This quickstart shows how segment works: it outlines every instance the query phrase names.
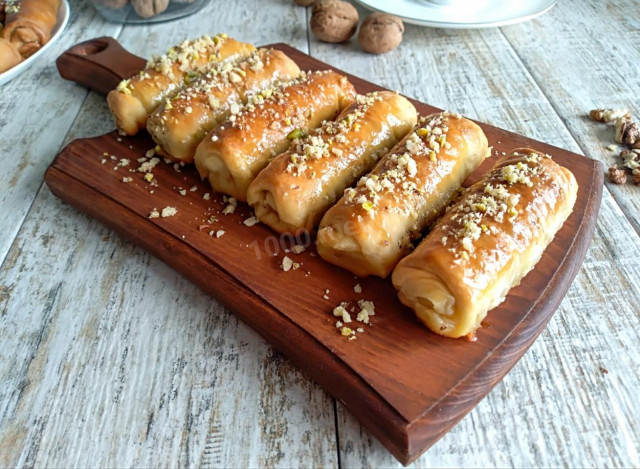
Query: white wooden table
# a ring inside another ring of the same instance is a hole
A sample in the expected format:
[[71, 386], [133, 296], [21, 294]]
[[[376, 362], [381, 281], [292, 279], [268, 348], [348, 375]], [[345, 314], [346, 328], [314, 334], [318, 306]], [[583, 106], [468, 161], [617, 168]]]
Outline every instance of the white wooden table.
[[[72, 18], [65, 36], [29, 71], [0, 89], [0, 329], [0, 466], [90, 467], [218, 466], [334, 467], [398, 466], [397, 462], [350, 414], [229, 312], [164, 264], [55, 198], [43, 184], [43, 173], [61, 147], [75, 138], [101, 134], [114, 128], [103, 97], [59, 78], [53, 60], [71, 45], [94, 36], [111, 35], [137, 55], [148, 56], [184, 38], [221, 31], [254, 44], [285, 42], [359, 76], [424, 101], [598, 159], [608, 167], [617, 156], [605, 148], [612, 140], [612, 130], [589, 121], [584, 114], [594, 107], [628, 107], [640, 115], [640, 3], [636, 0], [563, 0], [545, 16], [527, 23], [498, 29], [458, 31], [407, 26], [402, 47], [383, 56], [362, 53], [355, 42], [338, 46], [319, 43], [308, 32], [309, 11], [288, 0], [213, 0], [203, 13], [179, 21], [146, 27], [121, 26], [105, 22], [85, 0], [71, 0]], [[505, 379], [462, 421], [415, 463], [416, 467], [447, 466], [640, 466], [640, 187], [611, 185], [607, 180], [596, 232], [582, 269], [547, 329]]]

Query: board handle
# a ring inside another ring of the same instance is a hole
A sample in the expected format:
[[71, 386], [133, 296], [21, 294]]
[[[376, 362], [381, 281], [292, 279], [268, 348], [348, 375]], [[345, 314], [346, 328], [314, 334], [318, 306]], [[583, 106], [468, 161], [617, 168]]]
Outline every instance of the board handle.
[[113, 37], [99, 37], [75, 45], [58, 57], [56, 63], [60, 76], [65, 79], [75, 82], [103, 94], [107, 94], [111, 90], [115, 88], [121, 80], [131, 77], [145, 67], [146, 61], [139, 57], [128, 52]]

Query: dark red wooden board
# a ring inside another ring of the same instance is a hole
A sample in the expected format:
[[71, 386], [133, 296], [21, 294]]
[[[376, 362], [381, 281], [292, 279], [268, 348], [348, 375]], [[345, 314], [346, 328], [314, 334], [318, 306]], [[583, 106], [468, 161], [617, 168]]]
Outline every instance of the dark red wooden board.
[[[210, 190], [191, 166], [175, 171], [172, 165], [161, 163], [153, 171], [159, 187], [151, 187], [135, 169], [141, 156], [155, 145], [146, 133], [133, 137], [119, 137], [115, 131], [100, 137], [76, 140], [66, 147], [50, 166], [44, 179], [54, 194], [89, 215], [95, 217], [166, 262], [227, 306], [346, 406], [402, 463], [409, 464], [470, 411], [515, 364], [547, 324], [578, 271], [593, 234], [602, 192], [603, 174], [600, 162], [481, 123], [496, 154], [524, 145], [548, 153], [573, 172], [580, 186], [574, 211], [532, 272], [486, 317], [488, 326], [478, 330], [476, 343], [439, 337], [420, 325], [410, 310], [400, 304], [390, 281], [373, 278], [361, 279], [314, 256], [313, 245], [301, 254], [285, 253], [280, 247], [274, 257], [266, 251], [279, 237], [263, 225], [248, 227], [241, 223], [251, 215], [249, 208], [241, 204], [232, 216], [218, 213], [225, 205], [217, 194], [205, 201], [202, 195]], [[371, 325], [352, 342], [341, 336], [331, 310], [342, 301], [352, 301], [362, 298], [373, 301], [377, 309]], [[286, 45], [275, 43], [305, 70], [334, 68]], [[148, 219], [150, 211], [168, 206], [177, 207], [176, 217]], [[362, 93], [383, 88], [349, 75], [357, 90]], [[285, 273], [280, 265], [285, 254], [303, 267]], [[104, 153], [131, 160], [130, 166], [114, 168], [117, 162], [109, 159], [103, 165]], [[68, 77], [65, 67], [84, 67], [83, 62], [61, 60], [57, 64]], [[432, 112], [438, 109], [413, 101], [421, 114]], [[95, 87], [107, 90], [117, 78], [107, 78]], [[494, 155], [469, 180], [474, 180], [493, 163]], [[212, 214], [219, 221], [201, 229]], [[225, 230], [223, 237], [209, 236], [211, 231]], [[357, 295], [352, 287], [360, 283], [363, 292]], [[179, 187], [188, 190], [185, 196], [178, 194]], [[126, 176], [134, 179], [130, 183], [121, 182]]]

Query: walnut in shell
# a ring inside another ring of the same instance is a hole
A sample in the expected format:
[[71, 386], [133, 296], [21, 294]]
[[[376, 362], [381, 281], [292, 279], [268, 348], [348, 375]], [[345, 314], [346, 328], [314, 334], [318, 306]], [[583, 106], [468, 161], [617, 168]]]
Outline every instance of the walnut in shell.
[[363, 50], [370, 53], [380, 54], [388, 52], [396, 48], [402, 41], [404, 31], [404, 27], [400, 18], [389, 14], [381, 13], [373, 13], [366, 17], [361, 26], [358, 35], [358, 40]]
[[313, 5], [310, 27], [315, 36], [322, 41], [333, 43], [337, 43], [344, 42], [350, 39], [356, 31], [359, 19], [357, 11], [353, 5], [344, 1], [336, 0], [317, 0]]
[[144, 18], [150, 18], [156, 16], [166, 10], [169, 4], [169, 0], [131, 0], [131, 4], [135, 10], [138, 15]]

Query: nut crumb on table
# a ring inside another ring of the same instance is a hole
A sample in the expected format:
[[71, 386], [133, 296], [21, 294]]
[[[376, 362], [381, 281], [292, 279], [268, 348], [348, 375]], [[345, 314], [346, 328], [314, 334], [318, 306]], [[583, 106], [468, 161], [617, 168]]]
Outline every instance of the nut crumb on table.
[[617, 167], [617, 165], [614, 165], [609, 168], [609, 177], [611, 181], [616, 184], [625, 184], [627, 180], [626, 171], [623, 169]]

